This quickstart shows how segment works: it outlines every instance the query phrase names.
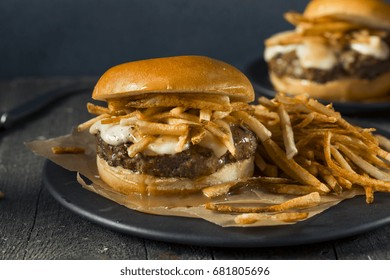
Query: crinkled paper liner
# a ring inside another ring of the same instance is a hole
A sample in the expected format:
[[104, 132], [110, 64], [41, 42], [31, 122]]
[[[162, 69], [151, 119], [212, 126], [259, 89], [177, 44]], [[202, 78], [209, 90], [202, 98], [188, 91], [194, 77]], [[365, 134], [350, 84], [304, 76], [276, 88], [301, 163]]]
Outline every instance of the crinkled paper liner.
[[[234, 219], [237, 215], [229, 214], [219, 213], [205, 209], [203, 204], [207, 202], [213, 202], [228, 201], [233, 203], [242, 202], [255, 202], [260, 205], [278, 204], [294, 197], [290, 195], [272, 194], [261, 190], [261, 186], [255, 190], [249, 190], [225, 197], [214, 199], [207, 198], [200, 194], [181, 196], [158, 196], [124, 195], [115, 191], [103, 182], [98, 175], [96, 164], [96, 144], [94, 136], [89, 134], [88, 131], [80, 132], [75, 131], [71, 134], [47, 140], [38, 140], [26, 143], [26, 146], [38, 155], [44, 157], [62, 167], [68, 170], [77, 172], [77, 179], [81, 186], [128, 208], [138, 211], [151, 214], [200, 218], [222, 226], [268, 226], [292, 224], [296, 222], [285, 222], [274, 219], [267, 219], [261, 220], [252, 224], [242, 225], [235, 223]], [[343, 192], [341, 195], [331, 195], [321, 196], [321, 202], [318, 206], [296, 211], [294, 212], [309, 212], [307, 219], [316, 215], [344, 200], [364, 193], [356, 188], [352, 190]], [[85, 149], [85, 153], [81, 154], [53, 154], [51, 148], [56, 146], [69, 147], [80, 147]], [[87, 178], [90, 182], [86, 182], [83, 177]]]

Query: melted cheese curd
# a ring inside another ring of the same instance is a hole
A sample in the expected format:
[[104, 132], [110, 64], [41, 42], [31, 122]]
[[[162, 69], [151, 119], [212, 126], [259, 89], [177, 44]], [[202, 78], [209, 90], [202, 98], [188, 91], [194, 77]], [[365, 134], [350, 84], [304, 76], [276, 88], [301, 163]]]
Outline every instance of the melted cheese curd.
[[[124, 125], [120, 123], [114, 124], [102, 124], [103, 120], [97, 122], [91, 126], [90, 131], [91, 134], [99, 134], [103, 141], [110, 145], [114, 146], [127, 143], [137, 143], [141, 141], [143, 137], [135, 133], [134, 126]], [[185, 143], [184, 147], [180, 147], [180, 137], [176, 136], [169, 136], [165, 135], [156, 138], [148, 144], [144, 151], [145, 154], [154, 155], [161, 155], [174, 154], [181, 151], [185, 150], [189, 147], [189, 143]]]
[[[132, 142], [137, 148], [137, 152], [141, 152], [147, 155], [172, 155], [183, 151], [189, 148], [192, 143], [212, 150], [217, 157], [220, 157], [228, 151], [234, 153], [234, 145], [230, 129], [229, 123], [222, 118], [214, 122], [212, 114], [209, 110], [188, 110], [193, 113], [186, 112], [183, 108], [177, 107], [169, 111], [160, 112], [152, 117], [147, 117], [139, 110], [124, 116], [117, 116], [103, 115], [89, 127], [89, 132], [95, 135], [99, 134], [103, 141], [110, 145], [114, 146]], [[229, 112], [214, 112], [214, 116], [219, 114], [223, 116], [229, 115]], [[235, 118], [229, 116], [230, 120]]]

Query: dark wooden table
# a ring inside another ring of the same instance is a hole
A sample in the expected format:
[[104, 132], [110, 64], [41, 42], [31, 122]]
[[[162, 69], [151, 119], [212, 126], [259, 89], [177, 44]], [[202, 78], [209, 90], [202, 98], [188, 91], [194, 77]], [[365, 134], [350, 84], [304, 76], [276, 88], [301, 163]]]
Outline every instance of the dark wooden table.
[[[390, 259], [390, 225], [385, 226], [356, 236], [321, 243], [299, 246], [262, 248], [223, 248], [192, 246], [148, 240], [116, 232], [95, 224], [64, 208], [51, 196], [42, 183], [42, 170], [45, 159], [38, 157], [25, 147], [24, 142], [39, 139], [55, 137], [69, 133], [74, 126], [90, 118], [85, 108], [86, 102], [90, 100], [90, 92], [76, 94], [57, 101], [48, 108], [22, 122], [10, 129], [0, 132], [0, 189], [5, 195], [0, 201], [0, 259], [169, 259], [371, 259]], [[37, 95], [43, 91], [76, 81], [82, 84], [94, 82], [95, 78], [59, 78], [45, 79], [29, 78], [0, 82], [0, 112], [5, 111]], [[382, 114], [359, 116], [362, 120], [374, 123], [381, 129], [390, 131], [389, 111]]]

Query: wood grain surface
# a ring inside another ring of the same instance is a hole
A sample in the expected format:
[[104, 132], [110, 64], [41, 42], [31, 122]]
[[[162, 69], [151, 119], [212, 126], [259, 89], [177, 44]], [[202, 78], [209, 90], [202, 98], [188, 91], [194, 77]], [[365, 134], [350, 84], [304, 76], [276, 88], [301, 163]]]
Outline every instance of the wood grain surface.
[[[69, 133], [75, 125], [90, 118], [84, 106], [90, 99], [90, 92], [85, 92], [57, 101], [44, 110], [11, 128], [0, 132], [0, 189], [5, 195], [0, 201], [0, 259], [8, 260], [37, 259], [181, 259], [316, 259], [390, 259], [390, 225], [358, 235], [338, 240], [302, 246], [259, 248], [224, 248], [191, 246], [147, 240], [116, 232], [88, 221], [61, 206], [42, 185], [42, 170], [44, 159], [37, 156], [27, 149], [23, 143], [31, 140], [55, 137]], [[49, 89], [75, 81], [83, 84], [94, 82], [95, 78], [61, 78], [41, 79], [29, 78], [0, 82], [0, 112], [5, 111]], [[383, 129], [390, 130], [389, 113], [369, 118], [371, 122], [375, 122]]]

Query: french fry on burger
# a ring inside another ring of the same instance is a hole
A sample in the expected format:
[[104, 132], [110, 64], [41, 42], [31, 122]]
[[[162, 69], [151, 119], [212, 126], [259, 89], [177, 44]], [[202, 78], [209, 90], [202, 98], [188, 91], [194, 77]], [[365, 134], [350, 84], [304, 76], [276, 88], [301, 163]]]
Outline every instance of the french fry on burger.
[[265, 48], [264, 57], [268, 65], [271, 82], [277, 91], [293, 94], [306, 94], [310, 97], [333, 101], [351, 101], [376, 100], [390, 97], [390, 4], [380, 0], [311, 0], [303, 13], [289, 12], [285, 14], [285, 19], [295, 26], [295, 30], [282, 32], [274, 35], [265, 41]]

